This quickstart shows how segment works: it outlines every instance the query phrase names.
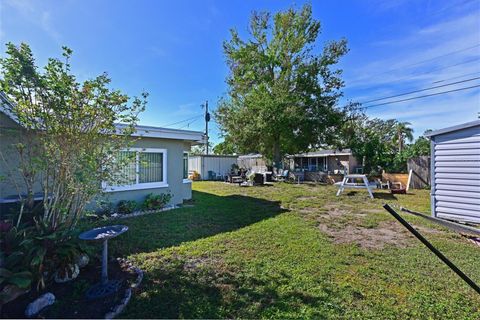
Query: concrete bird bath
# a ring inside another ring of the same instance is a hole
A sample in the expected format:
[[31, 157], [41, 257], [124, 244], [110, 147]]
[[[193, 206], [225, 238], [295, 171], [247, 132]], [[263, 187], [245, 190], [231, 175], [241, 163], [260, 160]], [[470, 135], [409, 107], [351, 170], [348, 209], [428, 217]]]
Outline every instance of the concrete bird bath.
[[127, 231], [128, 227], [124, 225], [114, 225], [112, 226], [108, 226], [96, 228], [84, 232], [79, 235], [80, 240], [93, 241], [103, 241], [102, 266], [101, 281], [87, 290], [86, 295], [88, 299], [93, 299], [105, 297], [117, 291], [120, 285], [120, 281], [116, 280], [108, 280], [108, 240], [117, 236]]

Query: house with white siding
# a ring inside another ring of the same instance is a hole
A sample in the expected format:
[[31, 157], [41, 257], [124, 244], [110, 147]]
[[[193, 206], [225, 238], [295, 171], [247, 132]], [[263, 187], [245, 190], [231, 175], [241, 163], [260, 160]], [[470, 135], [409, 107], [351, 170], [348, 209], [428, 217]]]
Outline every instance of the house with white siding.
[[435, 131], [427, 134], [431, 141], [431, 208], [432, 216], [452, 220], [473, 223], [480, 223], [480, 120], [474, 121]]

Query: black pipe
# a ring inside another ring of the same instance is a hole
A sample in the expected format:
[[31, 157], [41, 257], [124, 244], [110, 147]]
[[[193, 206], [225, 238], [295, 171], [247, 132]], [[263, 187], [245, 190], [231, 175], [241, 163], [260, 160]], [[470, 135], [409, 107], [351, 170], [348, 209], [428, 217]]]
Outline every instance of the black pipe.
[[399, 207], [401, 211], [409, 213], [413, 215], [418, 216], [438, 224], [449, 229], [458, 233], [467, 234], [477, 237], [480, 237], [480, 229], [461, 224], [430, 216], [417, 212], [408, 209], [403, 207]]
[[407, 222], [394, 210], [386, 203], [383, 207], [393, 216], [405, 227], [417, 238], [428, 248], [441, 260], [449, 267], [479, 294], [480, 294], [480, 287], [472, 280], [459, 269], [447, 258], [427, 240], [414, 228]]

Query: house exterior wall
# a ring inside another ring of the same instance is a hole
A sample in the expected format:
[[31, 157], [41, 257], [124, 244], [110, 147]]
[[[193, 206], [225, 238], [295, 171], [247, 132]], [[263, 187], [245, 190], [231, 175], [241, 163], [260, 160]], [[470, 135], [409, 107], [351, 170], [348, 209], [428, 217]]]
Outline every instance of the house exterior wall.
[[357, 158], [352, 155], [349, 155], [349, 173], [355, 173], [356, 168], [360, 166], [359, 161], [358, 163]]
[[480, 124], [475, 126], [441, 134], [431, 137], [432, 163], [431, 167], [432, 209], [432, 215], [437, 217], [468, 222], [480, 223]]
[[296, 170], [300, 166], [300, 162], [302, 163], [301, 168], [306, 170], [311, 167], [309, 161], [311, 161], [315, 164], [318, 164], [317, 169], [312, 171], [326, 171], [334, 173], [335, 171], [343, 173], [345, 167], [349, 173], [353, 173], [357, 166], [357, 162], [356, 158], [350, 155], [327, 155], [329, 156], [307, 157], [293, 157], [289, 159], [289, 166], [291, 171]]
[[[170, 204], [180, 204], [185, 199], [190, 199], [192, 195], [191, 186], [191, 181], [183, 180], [183, 153], [190, 151], [190, 144], [181, 140], [142, 137], [135, 140], [132, 147], [143, 148], [167, 149], [167, 179], [168, 187], [137, 190], [132, 190], [108, 192], [94, 200], [88, 208], [93, 209], [96, 207], [99, 200], [111, 201], [114, 204], [121, 200], [134, 200], [139, 202], [143, 201], [146, 195], [150, 193], [164, 193], [168, 192], [173, 195]], [[4, 162], [0, 157], [0, 198], [19, 195], [14, 183], [16, 183], [24, 193], [24, 185], [22, 178], [18, 172], [19, 155], [11, 145], [18, 142], [20, 126], [0, 111], [0, 144], [2, 155], [6, 157]], [[34, 192], [41, 192], [40, 184], [36, 184]]]
[[[22, 134], [22, 129], [18, 124], [1, 112], [0, 113], [0, 150], [1, 154], [0, 159], [0, 198], [4, 198], [10, 196], [14, 196], [18, 195], [18, 189], [24, 191], [24, 182], [18, 168], [19, 162], [19, 155], [15, 146], [17, 143], [28, 143], [25, 141], [21, 140]], [[34, 193], [38, 193], [42, 191], [39, 183], [34, 184]]]
[[168, 187], [153, 188], [137, 190], [132, 190], [108, 192], [102, 195], [101, 199], [114, 203], [114, 204], [121, 200], [133, 200], [141, 203], [149, 193], [159, 194], [164, 193], [168, 193], [172, 194], [171, 205], [181, 204], [183, 200], [191, 198], [191, 182], [183, 180], [183, 153], [190, 151], [190, 145], [181, 141], [175, 140], [142, 137], [136, 140], [132, 146], [136, 148], [155, 148], [167, 150], [167, 181]]

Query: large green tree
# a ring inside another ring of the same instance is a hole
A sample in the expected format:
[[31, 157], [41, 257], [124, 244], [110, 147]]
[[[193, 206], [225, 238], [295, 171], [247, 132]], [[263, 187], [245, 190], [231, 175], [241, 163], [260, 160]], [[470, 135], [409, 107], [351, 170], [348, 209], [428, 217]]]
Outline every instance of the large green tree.
[[226, 135], [225, 137], [224, 135], [224, 141], [221, 142], [216, 145], [213, 149], [214, 154], [223, 155], [229, 155], [241, 153], [239, 148], [232, 140], [230, 136]]
[[333, 144], [338, 131], [337, 127], [347, 112], [336, 107], [342, 89], [341, 70], [335, 67], [340, 58], [347, 52], [346, 40], [328, 42], [319, 53], [314, 47], [320, 32], [320, 22], [313, 18], [311, 5], [305, 5], [297, 11], [293, 8], [272, 15], [267, 12], [253, 12], [248, 29], [248, 37], [243, 39], [235, 29], [231, 29], [231, 39], [224, 42], [223, 47], [230, 73], [227, 79], [228, 88], [228, 96], [219, 101], [216, 117], [222, 131], [230, 136], [235, 145], [248, 152], [260, 152], [279, 166], [283, 154], [304, 151], [309, 149]]
[[370, 119], [364, 115], [350, 121], [347, 121], [343, 127], [344, 147], [350, 148], [355, 157], [360, 160], [364, 168], [365, 172], [377, 171], [381, 169], [386, 169], [391, 166], [396, 153], [395, 146], [393, 142], [396, 133], [395, 128], [397, 121], [392, 119], [388, 120], [384, 120], [376, 118]]

